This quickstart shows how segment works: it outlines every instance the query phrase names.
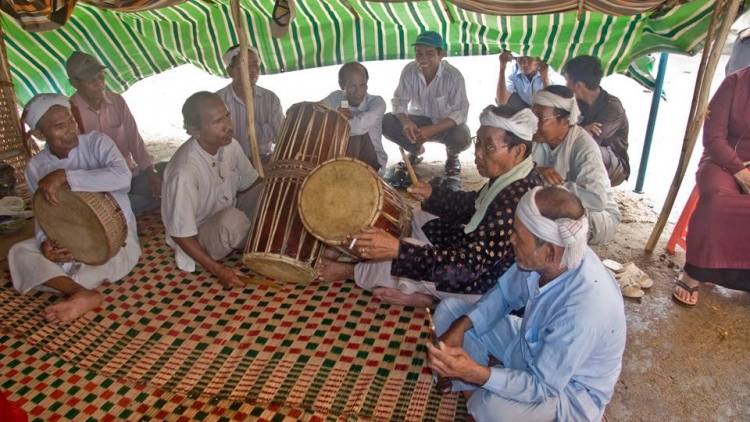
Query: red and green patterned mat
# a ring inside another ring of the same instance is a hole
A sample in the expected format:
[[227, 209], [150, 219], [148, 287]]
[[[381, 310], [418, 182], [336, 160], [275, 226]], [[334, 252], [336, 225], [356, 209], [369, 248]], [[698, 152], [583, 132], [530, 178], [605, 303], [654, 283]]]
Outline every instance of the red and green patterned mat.
[[[133, 272], [122, 281], [100, 287], [107, 297], [101, 308], [66, 326], [56, 327], [44, 323], [42, 310], [58, 298], [40, 291], [20, 297], [6, 280], [0, 288], [0, 330], [8, 334], [0, 337], [0, 386], [34, 418], [42, 420], [234, 420], [430, 420], [451, 421], [463, 417], [465, 407], [457, 394], [441, 396], [432, 387], [432, 377], [424, 362], [428, 334], [425, 310], [390, 306], [375, 300], [351, 282], [326, 284], [286, 285], [279, 291], [257, 286], [231, 290], [224, 289], [206, 272], [187, 273], [176, 269], [171, 248], [166, 245], [158, 213], [151, 213], [138, 220], [144, 253]], [[238, 253], [227, 259], [227, 264], [241, 267]]]

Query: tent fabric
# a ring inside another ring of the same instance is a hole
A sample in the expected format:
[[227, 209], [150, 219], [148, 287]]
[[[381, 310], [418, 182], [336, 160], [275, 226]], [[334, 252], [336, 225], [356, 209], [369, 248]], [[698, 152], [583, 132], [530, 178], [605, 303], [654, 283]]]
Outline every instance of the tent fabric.
[[[389, 3], [354, 0], [296, 0], [297, 15], [286, 38], [278, 39], [271, 36], [270, 25], [273, 0], [246, 0], [241, 4], [250, 32], [249, 42], [258, 48], [263, 58], [261, 69], [264, 74], [278, 73], [344, 63], [351, 60], [366, 61], [410, 58], [413, 54], [411, 44], [419, 33], [428, 29], [440, 32], [446, 39], [448, 56], [497, 54], [504, 48], [520, 54], [538, 56], [557, 69], [570, 58], [584, 54], [600, 56], [606, 74], [627, 72], [648, 85], [650, 60], [646, 57], [648, 53], [665, 50], [678, 53], [693, 53], [702, 46], [714, 5], [714, 0], [695, 0], [660, 13], [617, 17], [594, 12], [571, 12], [529, 16], [499, 16], [476, 13], [439, 0], [401, 3]], [[41, 33], [28, 33], [10, 19], [5, 26], [7, 49], [18, 100], [22, 104], [39, 92], [73, 93], [63, 69], [66, 59], [76, 49], [96, 55], [109, 68], [107, 82], [110, 90], [121, 92], [138, 80], [186, 63], [192, 64], [212, 74], [224, 75], [221, 53], [238, 42], [227, 0], [208, 2], [192, 0], [171, 7], [133, 13], [107, 11], [80, 2], [64, 27]]]
[[[471, 11], [488, 14], [505, 15], [524, 15], [556, 13], [579, 10], [591, 11], [618, 16], [631, 15], [641, 13], [667, 5], [678, 3], [674, 1], [652, 0], [633, 1], [629, 0], [497, 0], [449, 0], [453, 5]], [[389, 2], [410, 1], [408, 0], [372, 0], [370, 1]]]

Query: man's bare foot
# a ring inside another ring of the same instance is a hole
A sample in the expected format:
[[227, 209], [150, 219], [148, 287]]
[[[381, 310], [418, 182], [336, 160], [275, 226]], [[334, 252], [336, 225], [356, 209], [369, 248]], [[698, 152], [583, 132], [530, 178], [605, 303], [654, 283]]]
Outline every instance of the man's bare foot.
[[325, 282], [330, 282], [341, 281], [354, 278], [354, 265], [349, 263], [344, 263], [321, 257], [317, 265], [318, 279]]
[[426, 307], [431, 306], [434, 300], [433, 296], [417, 292], [410, 294], [405, 294], [397, 289], [384, 287], [377, 287], [372, 290], [373, 295], [377, 298], [387, 303], [395, 305], [418, 307]]
[[99, 307], [104, 302], [104, 295], [95, 291], [81, 288], [63, 300], [62, 302], [56, 303], [45, 308], [45, 319], [49, 322], [55, 324], [68, 323], [78, 318], [87, 312]]

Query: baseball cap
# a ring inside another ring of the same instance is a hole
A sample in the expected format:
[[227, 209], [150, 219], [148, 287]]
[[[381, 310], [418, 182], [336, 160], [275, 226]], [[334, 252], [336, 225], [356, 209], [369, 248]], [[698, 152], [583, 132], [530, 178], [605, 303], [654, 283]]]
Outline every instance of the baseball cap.
[[92, 79], [95, 76], [102, 70], [106, 68], [94, 57], [88, 54], [76, 50], [68, 59], [66, 65], [66, 70], [67, 74], [70, 79], [77, 79], [85, 81]]
[[425, 31], [420, 34], [417, 38], [415, 42], [411, 44], [412, 46], [419, 45], [423, 45], [436, 48], [445, 49], [442, 36], [436, 32], [432, 31]]

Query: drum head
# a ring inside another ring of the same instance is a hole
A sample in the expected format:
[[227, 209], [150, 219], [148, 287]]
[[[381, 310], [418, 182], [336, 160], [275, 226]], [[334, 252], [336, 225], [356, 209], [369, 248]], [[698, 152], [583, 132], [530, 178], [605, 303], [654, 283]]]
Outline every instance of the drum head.
[[[54, 240], [72, 253], [76, 261], [91, 265], [101, 265], [107, 262], [114, 254], [110, 246], [110, 241], [103, 223], [92, 208], [82, 199], [66, 186], [62, 186], [56, 191], [56, 196], [59, 201], [59, 205], [51, 205], [38, 191], [34, 196], [32, 205], [34, 214], [38, 223], [49, 239]], [[86, 193], [90, 195], [109, 195], [106, 193]]]
[[245, 253], [243, 260], [246, 266], [255, 273], [286, 283], [300, 283], [307, 284], [318, 278], [314, 268], [304, 263], [290, 258], [268, 253]]
[[299, 210], [303, 223], [309, 232], [322, 241], [334, 245], [345, 245], [347, 236], [371, 225], [376, 219], [383, 201], [382, 189], [378, 181], [378, 176], [366, 163], [350, 158], [341, 158], [324, 163], [311, 172], [300, 189]]

